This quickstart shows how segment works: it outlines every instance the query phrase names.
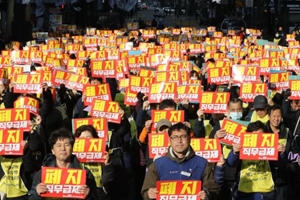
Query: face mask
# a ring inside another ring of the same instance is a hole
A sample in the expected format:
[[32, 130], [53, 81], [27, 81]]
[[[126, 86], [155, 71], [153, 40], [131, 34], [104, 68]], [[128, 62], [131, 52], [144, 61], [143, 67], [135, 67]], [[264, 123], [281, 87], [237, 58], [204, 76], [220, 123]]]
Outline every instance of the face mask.
[[234, 120], [238, 120], [242, 118], [242, 112], [230, 112], [230, 118]]

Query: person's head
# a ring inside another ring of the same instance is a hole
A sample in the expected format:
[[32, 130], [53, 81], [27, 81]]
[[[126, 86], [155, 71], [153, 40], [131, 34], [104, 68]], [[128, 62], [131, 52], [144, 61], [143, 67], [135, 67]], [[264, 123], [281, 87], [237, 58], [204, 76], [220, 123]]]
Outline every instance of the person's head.
[[253, 107], [256, 112], [258, 116], [258, 117], [263, 118], [267, 115], [268, 103], [268, 101], [266, 97], [262, 95], [259, 95], [254, 98]]
[[280, 106], [276, 104], [274, 104], [274, 105], [270, 107], [268, 112], [269, 116], [269, 121], [271, 126], [274, 127], [278, 127], [280, 124], [282, 120], [282, 111]]
[[190, 135], [191, 131], [190, 128], [183, 124], [184, 123], [179, 122], [179, 123], [173, 125], [169, 128], [168, 133], [170, 142], [170, 146], [171, 146], [173, 151], [176, 155], [181, 154], [181, 155], [186, 153], [187, 152], [190, 145]]
[[259, 121], [249, 123], [247, 127], [246, 132], [252, 132], [261, 133], [265, 133], [266, 131], [266, 127], [262, 122], [258, 120]]
[[243, 27], [241, 27], [241, 31], [244, 31], [246, 29]]
[[194, 70], [193, 69], [190, 73], [190, 79], [193, 80], [200, 80], [200, 77], [198, 72]]
[[235, 98], [231, 99], [228, 103], [228, 110], [230, 114], [230, 118], [234, 120], [238, 120], [242, 118], [243, 116], [243, 104], [242, 100], [237, 98]]
[[168, 133], [169, 128], [173, 125], [172, 124], [169, 120], [165, 119], [162, 119], [158, 121], [157, 124], [156, 129], [156, 133]]
[[294, 111], [296, 111], [300, 109], [300, 101], [298, 100], [292, 100], [290, 106], [291, 104], [291, 109]]
[[282, 26], [279, 26], [278, 29], [278, 31], [282, 31], [283, 30]]
[[176, 104], [174, 100], [172, 99], [165, 99], [161, 101], [159, 105], [159, 110], [176, 110]]
[[79, 127], [78, 127], [75, 132], [74, 136], [77, 138], [99, 138], [96, 130], [92, 125], [83, 125]]
[[90, 77], [89, 79], [89, 83], [92, 85], [98, 85], [103, 83], [103, 79], [102, 78], [98, 78]]
[[70, 161], [72, 154], [73, 147], [75, 140], [74, 136], [71, 131], [65, 128], [61, 128], [61, 129], [55, 131], [51, 133], [49, 139], [49, 143], [52, 153], [56, 158], [58, 160], [62, 162], [70, 162]]

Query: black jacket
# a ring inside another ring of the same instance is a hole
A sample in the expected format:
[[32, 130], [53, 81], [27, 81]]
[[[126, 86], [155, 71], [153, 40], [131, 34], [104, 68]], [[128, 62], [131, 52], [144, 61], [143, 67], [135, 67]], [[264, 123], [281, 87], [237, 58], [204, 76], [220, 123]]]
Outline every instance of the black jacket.
[[[86, 171], [86, 185], [89, 187], [90, 191], [89, 195], [86, 198], [86, 200], [95, 200], [99, 199], [97, 191], [97, 187], [95, 181], [95, 180], [91, 172], [86, 168], [84, 168]], [[41, 183], [41, 170], [35, 174], [31, 189], [29, 193], [30, 197], [29, 196], [29, 200], [39, 200], [44, 199], [38, 195], [36, 191], [36, 188], [39, 183]], [[54, 155], [50, 155], [46, 156], [44, 161], [43, 166], [50, 167], [56, 167], [56, 159]], [[79, 169], [83, 169], [82, 168], [76, 156], [72, 155], [72, 160], [70, 165], [69, 168]]]

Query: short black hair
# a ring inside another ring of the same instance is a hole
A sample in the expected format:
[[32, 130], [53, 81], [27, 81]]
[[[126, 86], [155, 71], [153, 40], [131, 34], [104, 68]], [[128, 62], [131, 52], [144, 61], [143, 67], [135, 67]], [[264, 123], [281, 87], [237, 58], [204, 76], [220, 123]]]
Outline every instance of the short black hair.
[[274, 105], [269, 107], [268, 110], [268, 115], [272, 114], [271, 113], [271, 111], [280, 110], [282, 114], [282, 110], [281, 106], [280, 106], [276, 104], [274, 104]]
[[188, 133], [186, 134], [190, 136], [191, 132], [191, 129], [187, 126], [181, 122], [177, 123], [171, 126], [168, 131], [168, 135], [171, 136], [173, 131], [174, 131], [184, 130]]
[[159, 105], [159, 110], [164, 110], [166, 108], [176, 108], [177, 106], [177, 105], [173, 99], [165, 99], [161, 101]]
[[259, 131], [257, 130], [261, 129], [265, 132], [267, 132], [265, 124], [258, 120], [259, 121], [249, 123], [247, 127], [246, 132], [250, 132]]
[[232, 98], [234, 99], [230, 99], [228, 102], [228, 107], [230, 103], [240, 103], [241, 107], [243, 107], [243, 101], [241, 99], [237, 98]]
[[93, 138], [99, 138], [99, 137], [95, 128], [91, 125], [83, 125], [79, 127], [76, 130], [74, 135], [76, 139], [77, 138], [80, 137], [80, 136], [82, 132], [87, 131], [91, 133]]
[[57, 140], [62, 139], [69, 139], [72, 146], [73, 147], [75, 141], [75, 137], [74, 136], [70, 130], [65, 128], [60, 128], [62, 129], [59, 129], [51, 133], [49, 138], [48, 141], [51, 149], [53, 149], [53, 147], [57, 141]]
[[103, 78], [101, 78], [89, 77], [89, 83], [90, 83], [94, 80], [96, 80], [100, 82], [102, 85], [103, 81]]

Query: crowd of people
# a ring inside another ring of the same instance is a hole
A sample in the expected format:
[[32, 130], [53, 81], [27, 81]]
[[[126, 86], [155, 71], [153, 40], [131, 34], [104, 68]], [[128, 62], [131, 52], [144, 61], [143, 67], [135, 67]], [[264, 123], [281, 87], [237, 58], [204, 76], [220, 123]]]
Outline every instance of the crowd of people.
[[[75, 193], [82, 194], [87, 200], [105, 199], [109, 200], [150, 199], [158, 199], [160, 193], [157, 187], [157, 181], [170, 181], [193, 180], [202, 182], [202, 187], [197, 195], [200, 200], [263, 200], [299, 200], [300, 191], [298, 187], [300, 183], [299, 158], [300, 146], [299, 139], [300, 101], [290, 98], [292, 89], [280, 89], [275, 92], [272, 98], [264, 95], [257, 95], [252, 102], [244, 102], [240, 96], [240, 85], [234, 83], [232, 76], [227, 84], [222, 84], [223, 92], [230, 94], [226, 113], [207, 113], [201, 107], [201, 102], [192, 102], [188, 99], [170, 98], [161, 99], [160, 103], [149, 103], [149, 94], [139, 91], [136, 95], [136, 106], [121, 105], [117, 112], [121, 119], [119, 123], [108, 122], [108, 138], [103, 162], [95, 162], [81, 163], [73, 153], [74, 144], [77, 138], [99, 138], [96, 128], [89, 124], [85, 124], [72, 131], [72, 120], [82, 118], [93, 118], [90, 111], [84, 103], [87, 97], [86, 91], [78, 91], [73, 88], [68, 88], [63, 84], [53, 90], [52, 86], [42, 82], [42, 91], [40, 95], [34, 94], [22, 94], [14, 92], [16, 84], [12, 81], [9, 83], [2, 81], [0, 85], [0, 109], [11, 109], [16, 108], [14, 102], [23, 97], [28, 97], [39, 101], [40, 105], [38, 114], [30, 114], [30, 131], [24, 132], [24, 139], [21, 143], [24, 149], [23, 156], [4, 155], [0, 156], [0, 190], [2, 199], [21, 200], [28, 200], [48, 199], [42, 195], [49, 192], [50, 188], [43, 182], [42, 173], [42, 167], [86, 169], [86, 185], [81, 185]], [[196, 155], [191, 145], [191, 138], [212, 138], [218, 141], [230, 134], [221, 126], [225, 119], [248, 122], [246, 133], [269, 133], [278, 134], [282, 142], [275, 144], [278, 151], [278, 160], [244, 160], [239, 157], [242, 146], [239, 142], [232, 145], [222, 144], [221, 156], [217, 162], [209, 162], [203, 157]], [[213, 64], [217, 61], [213, 58], [205, 59], [205, 52], [192, 54], [189, 48], [184, 55], [201, 70], [189, 69], [188, 82], [193, 81], [205, 91], [215, 92], [221, 88], [218, 84], [208, 82], [208, 63]], [[99, 85], [108, 84], [110, 97], [114, 101], [125, 93], [119, 86], [120, 82], [116, 78], [106, 77], [101, 78], [92, 76], [91, 69], [91, 62], [88, 58], [82, 67], [87, 69], [89, 81], [89, 85]], [[154, 159], [149, 157], [149, 134], [156, 134], [167, 133], [169, 144], [168, 152], [164, 155], [157, 155]], [[152, 110], [163, 110], [167, 111], [184, 110], [184, 120], [171, 123], [170, 119], [161, 119], [157, 122], [155, 133], [153, 133], [153, 120], [151, 114]], [[253, 83], [264, 83], [271, 88], [268, 75], [262, 75]], [[140, 76], [137, 70], [129, 71], [125, 77]], [[32, 73], [40, 67], [33, 64], [30, 69]], [[76, 54], [71, 54], [70, 59], [76, 59]], [[256, 176], [248, 176], [244, 173], [252, 173]], [[241, 59], [247, 60], [247, 55]], [[139, 40], [134, 47], [138, 47]]]

